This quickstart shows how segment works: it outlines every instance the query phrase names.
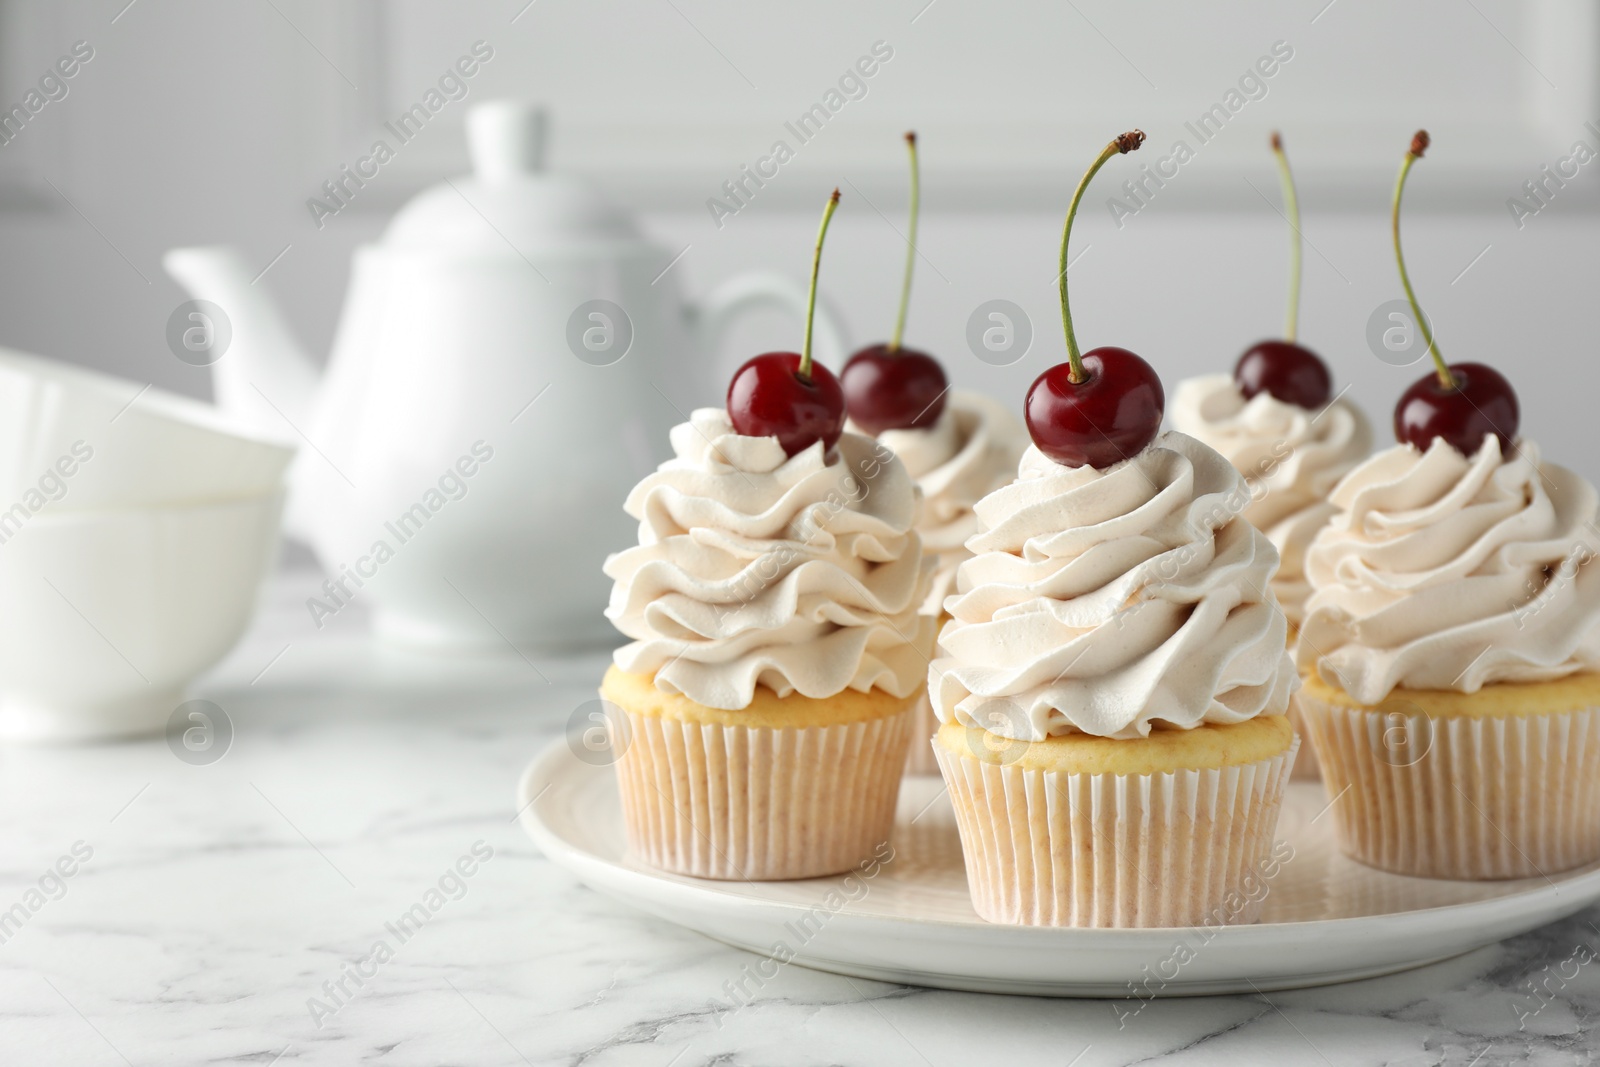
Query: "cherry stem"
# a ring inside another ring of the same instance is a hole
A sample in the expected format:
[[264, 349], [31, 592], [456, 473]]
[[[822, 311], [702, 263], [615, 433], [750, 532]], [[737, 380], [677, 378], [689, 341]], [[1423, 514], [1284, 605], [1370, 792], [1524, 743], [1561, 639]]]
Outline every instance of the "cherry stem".
[[1068, 250], [1071, 231], [1077, 210], [1088, 185], [1100, 168], [1114, 155], [1126, 153], [1137, 149], [1145, 139], [1144, 133], [1137, 129], [1120, 135], [1106, 146], [1081, 179], [1072, 197], [1064, 225], [1059, 260], [1060, 272], [1058, 278], [1061, 310], [1070, 366], [1069, 379], [1073, 384], [1081, 384], [1087, 377], [1073, 328], [1068, 295]]
[[915, 132], [909, 130], [905, 135], [910, 161], [910, 194], [909, 227], [904, 275], [896, 323], [888, 351], [897, 352], [901, 347], [911, 288], [913, 269], [916, 253], [916, 243], [920, 195], [919, 172]]
[[1431, 142], [1426, 130], [1420, 130], [1415, 134], [1398, 176], [1392, 202], [1392, 235], [1401, 282], [1418, 327], [1428, 344], [1427, 352], [1432, 357], [1441, 386], [1446, 390], [1454, 390], [1459, 386], [1442, 356], [1428, 322], [1424, 317], [1409, 279], [1401, 246], [1400, 219], [1402, 194], [1409, 173], [1415, 161], [1421, 157]]
[[1297, 335], [1302, 273], [1302, 248], [1303, 240], [1298, 199], [1294, 180], [1280, 135], [1275, 131], [1271, 136], [1271, 145], [1278, 164], [1286, 209], [1291, 230], [1289, 291], [1285, 335], [1288, 342], [1296, 342]]
[[803, 348], [797, 374], [804, 381], [809, 382], [812, 363], [812, 344], [814, 315], [817, 298], [817, 284], [824, 239], [831, 219], [840, 200], [840, 191], [835, 187], [824, 210], [816, 242], [810, 280]]

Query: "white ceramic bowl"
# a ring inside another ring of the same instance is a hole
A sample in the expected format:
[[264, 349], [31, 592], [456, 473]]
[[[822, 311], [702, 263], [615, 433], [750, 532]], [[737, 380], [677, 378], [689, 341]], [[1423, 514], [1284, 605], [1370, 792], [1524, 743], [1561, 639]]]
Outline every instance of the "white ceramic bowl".
[[275, 556], [283, 497], [281, 490], [251, 498], [189, 506], [75, 513], [48, 510], [27, 520], [0, 545], [0, 739], [36, 741], [67, 741], [148, 733], [164, 729], [190, 681], [217, 662], [235, 645], [249, 621], [261, 583]]
[[245, 436], [236, 425], [208, 404], [56, 361], [0, 348], [0, 512], [30, 500], [53, 499], [51, 511], [75, 511], [188, 503], [256, 496], [279, 488], [295, 451], [290, 447]]

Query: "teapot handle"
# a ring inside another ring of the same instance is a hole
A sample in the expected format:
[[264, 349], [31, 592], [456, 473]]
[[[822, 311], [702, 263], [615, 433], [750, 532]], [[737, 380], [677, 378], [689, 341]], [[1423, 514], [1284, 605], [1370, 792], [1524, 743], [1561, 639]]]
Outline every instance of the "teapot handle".
[[[735, 321], [745, 313], [767, 308], [790, 312], [798, 325], [794, 344], [781, 347], [798, 349], [807, 307], [807, 294], [804, 288], [782, 275], [769, 272], [750, 272], [735, 276], [719, 285], [697, 306], [690, 306], [690, 323], [696, 351], [713, 355], [712, 364], [720, 371], [713, 380], [713, 388], [721, 392], [743, 358], [736, 361], [722, 354], [722, 339]], [[813, 330], [813, 356], [838, 374], [846, 353], [846, 339], [835, 317], [819, 296]]]

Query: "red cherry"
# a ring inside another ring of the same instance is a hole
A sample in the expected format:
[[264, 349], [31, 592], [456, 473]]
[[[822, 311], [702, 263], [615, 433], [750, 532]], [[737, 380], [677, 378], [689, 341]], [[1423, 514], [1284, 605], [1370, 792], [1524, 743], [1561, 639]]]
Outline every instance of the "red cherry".
[[948, 383], [940, 363], [928, 354], [908, 348], [892, 350], [884, 343], [861, 349], [846, 362], [840, 376], [849, 417], [866, 432], [874, 436], [886, 430], [931, 427], [936, 423], [945, 407]]
[[812, 362], [809, 378], [799, 374], [801, 354], [790, 352], [771, 352], [749, 359], [735, 374], [727, 391], [726, 408], [735, 431], [744, 436], [777, 437], [786, 454], [792, 457], [819, 440], [823, 442], [825, 453], [833, 448], [844, 430], [845, 398], [837, 378], [821, 363]]
[[1521, 416], [1515, 391], [1505, 377], [1491, 367], [1477, 363], [1446, 364], [1409, 281], [1400, 239], [1401, 195], [1410, 170], [1432, 142], [1425, 130], [1418, 130], [1400, 169], [1392, 201], [1392, 231], [1396, 258], [1402, 285], [1436, 370], [1410, 386], [1395, 405], [1394, 432], [1399, 441], [1425, 451], [1439, 438], [1467, 457], [1477, 453], [1488, 433], [1497, 436], [1502, 453], [1513, 447]]
[[905, 134], [911, 166], [911, 189], [909, 234], [904, 275], [896, 325], [890, 343], [871, 346], [858, 351], [846, 363], [840, 375], [850, 417], [866, 432], [875, 436], [886, 430], [932, 427], [944, 410], [948, 382], [940, 363], [928, 354], [901, 346], [911, 286], [920, 196], [915, 132]]
[[1516, 437], [1521, 417], [1516, 392], [1507, 379], [1492, 367], [1478, 363], [1455, 363], [1447, 367], [1457, 387], [1447, 389], [1433, 371], [1407, 388], [1397, 404], [1394, 415], [1394, 432], [1399, 441], [1426, 451], [1436, 437], [1443, 440], [1467, 457], [1478, 452], [1487, 433], [1497, 436], [1502, 453], [1509, 450]]
[[1056, 462], [1070, 467], [1092, 466], [1101, 470], [1142, 451], [1159, 432], [1164, 409], [1164, 392], [1158, 376], [1146, 362], [1132, 352], [1118, 347], [1100, 347], [1080, 355], [1074, 332], [1068, 292], [1069, 245], [1073, 222], [1084, 193], [1095, 175], [1112, 156], [1135, 150], [1146, 140], [1142, 131], [1132, 130], [1118, 136], [1104, 147], [1078, 184], [1068, 208], [1060, 246], [1058, 284], [1068, 361], [1047, 370], [1032, 383], [1025, 400], [1025, 420], [1036, 447]]
[[843, 432], [845, 417], [844, 393], [833, 374], [812, 358], [813, 324], [822, 249], [829, 223], [841, 198], [836, 187], [825, 206], [814, 248], [802, 353], [772, 352], [752, 358], [739, 368], [729, 385], [725, 405], [732, 426], [741, 436], [776, 437], [789, 458], [821, 440], [824, 454], [832, 450]]
[[1256, 344], [1242, 355], [1234, 369], [1234, 379], [1241, 393], [1247, 400], [1264, 391], [1283, 403], [1292, 404], [1310, 410], [1320, 409], [1327, 404], [1332, 395], [1332, 378], [1326, 365], [1313, 351], [1292, 342], [1280, 340], [1266, 340]]
[[1041, 374], [1030, 387], [1025, 403], [1025, 420], [1035, 445], [1055, 462], [1072, 467], [1088, 465], [1101, 470], [1142, 451], [1158, 434], [1164, 411], [1164, 389], [1154, 369], [1136, 354], [1118, 347], [1100, 347], [1083, 354], [1084, 381], [1071, 382], [1071, 363], [1058, 364]]
[[1327, 366], [1314, 352], [1296, 343], [1301, 279], [1301, 233], [1298, 197], [1281, 136], [1273, 131], [1270, 142], [1279, 167], [1291, 236], [1291, 251], [1285, 339], [1260, 341], [1244, 353], [1234, 368], [1234, 381], [1246, 401], [1264, 391], [1281, 402], [1313, 411], [1325, 407], [1332, 394], [1332, 378]]

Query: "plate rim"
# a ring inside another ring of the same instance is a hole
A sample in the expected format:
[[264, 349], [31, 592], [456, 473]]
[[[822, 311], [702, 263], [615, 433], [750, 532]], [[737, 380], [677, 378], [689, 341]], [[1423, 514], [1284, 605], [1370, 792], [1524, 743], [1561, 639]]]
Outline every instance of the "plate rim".
[[[1000, 950], [1020, 943], [1066, 948], [1133, 951], [1154, 943], [1166, 944], [1172, 936], [1206, 929], [1212, 942], [1223, 939], [1240, 950], [1276, 947], [1287, 937], [1334, 938], [1358, 926], [1366, 937], [1381, 937], [1397, 926], [1412, 934], [1461, 928], [1468, 917], [1481, 924], [1530, 912], [1549, 914], [1540, 924], [1554, 922], [1600, 899], [1600, 864], [1593, 869], [1548, 883], [1498, 897], [1374, 915], [1206, 927], [1193, 926], [1122, 928], [1050, 927], [988, 923], [981, 919], [960, 920], [867, 914], [844, 909], [833, 914], [829, 924], [875, 931], [919, 931], [944, 937], [980, 935]], [[521, 824], [547, 857], [605, 895], [718, 941], [755, 951], [742, 943], [710, 933], [643, 904], [620, 883], [647, 884], [664, 907], [698, 909], [710, 898], [722, 909], [734, 908], [743, 913], [782, 912], [784, 918], [807, 911], [803, 903], [759, 898], [717, 889], [722, 883], [622, 864], [572, 842], [544, 822], [538, 803], [562, 773], [592, 773], [610, 770], [585, 764], [557, 737], [539, 752], [519, 776], [515, 797]], [[1504, 940], [1499, 937], [1474, 943], [1456, 952], [1374, 970], [1379, 974], [1395, 973], [1446, 959]], [[846, 960], [794, 960], [824, 969], [837, 962], [841, 973], [852, 973]], [[1351, 979], [1307, 979], [1276, 988], [1323, 984]], [[1041, 988], [1092, 985], [1064, 981], [1033, 983]], [[945, 988], [976, 988], [972, 985], [950, 985]]]

